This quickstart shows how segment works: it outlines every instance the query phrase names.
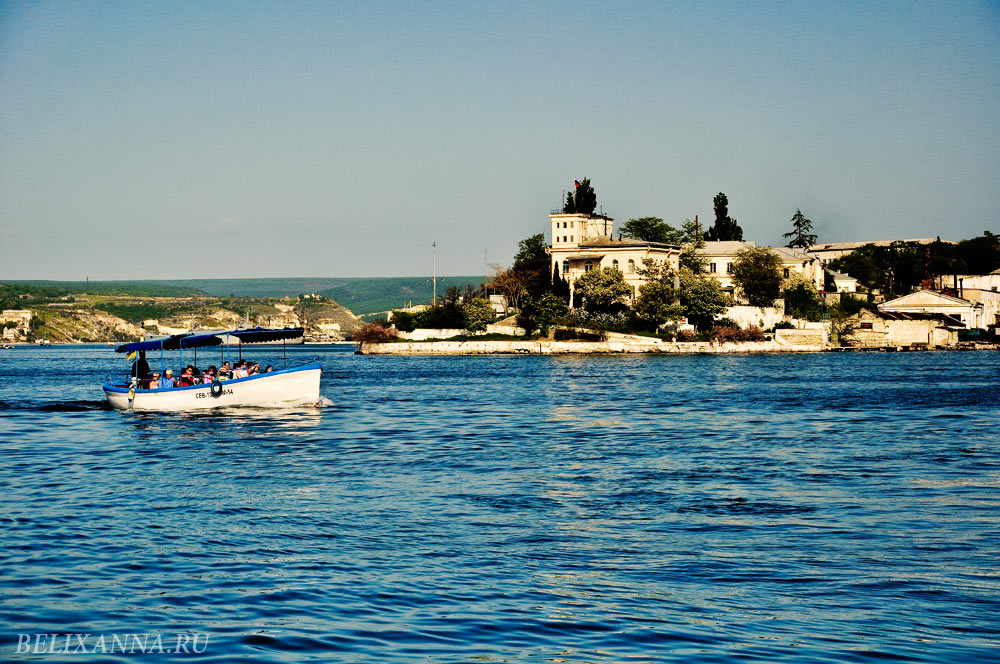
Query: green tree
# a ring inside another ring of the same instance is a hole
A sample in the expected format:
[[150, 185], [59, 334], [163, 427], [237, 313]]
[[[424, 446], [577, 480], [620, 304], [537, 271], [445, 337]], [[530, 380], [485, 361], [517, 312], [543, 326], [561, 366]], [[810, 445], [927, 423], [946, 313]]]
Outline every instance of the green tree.
[[542, 336], [548, 336], [551, 325], [567, 314], [568, 308], [565, 299], [553, 293], [544, 293], [538, 300], [527, 298], [517, 319], [518, 325], [525, 329], [526, 335], [530, 336], [533, 331], [538, 329]]
[[715, 223], [708, 231], [707, 235], [709, 240], [714, 241], [743, 241], [743, 232], [736, 220], [728, 215], [728, 197], [722, 192], [720, 192], [714, 197], [713, 202], [715, 214]]
[[791, 219], [792, 225], [791, 231], [782, 235], [785, 238], [791, 238], [786, 246], [793, 248], [798, 248], [807, 249], [817, 242], [817, 235], [812, 233], [812, 223], [810, 219], [805, 218], [800, 209], [797, 208], [796, 212]]
[[563, 211], [567, 213], [578, 213], [591, 215], [597, 207], [596, 193], [592, 187], [589, 178], [585, 178], [575, 185], [575, 193], [571, 192], [567, 194], [567, 200]]
[[905, 294], [921, 283], [925, 272], [925, 250], [915, 243], [898, 241], [886, 246], [867, 244], [862, 246], [845, 256], [833, 260], [828, 263], [829, 269], [849, 274], [869, 289], [876, 289], [886, 294]]
[[609, 312], [621, 305], [626, 298], [632, 294], [632, 288], [625, 282], [623, 273], [619, 269], [612, 267], [605, 267], [588, 271], [583, 276], [576, 280], [575, 289], [583, 299], [585, 310], [593, 312]]
[[965, 272], [969, 274], [988, 274], [1000, 268], [1000, 235], [995, 234], [985, 230], [982, 236], [958, 242], [956, 254], [966, 266]]
[[785, 303], [785, 313], [795, 318], [806, 319], [812, 321], [818, 321], [822, 312], [822, 302], [813, 282], [802, 277], [791, 281], [785, 288], [783, 292]]
[[729, 305], [729, 299], [717, 280], [682, 268], [680, 272], [681, 287], [679, 296], [681, 308], [691, 324], [700, 330], [711, 329], [714, 317], [725, 312]]
[[416, 326], [416, 321], [414, 315], [409, 312], [396, 310], [392, 312], [391, 323], [400, 331], [405, 332], [409, 332], [414, 330]]
[[766, 248], [746, 247], [737, 252], [733, 263], [731, 276], [734, 283], [751, 306], [770, 307], [780, 296], [782, 281], [782, 261], [778, 255]]
[[655, 217], [630, 218], [622, 227], [620, 232], [623, 236], [648, 242], [679, 245], [684, 241], [685, 237], [684, 231], [673, 227], [659, 218]]
[[644, 265], [637, 272], [647, 280], [639, 288], [639, 292], [634, 307], [635, 315], [653, 330], [657, 330], [664, 322], [679, 320], [683, 315], [674, 281], [679, 281], [676, 272], [663, 261], [644, 259]]
[[488, 325], [494, 322], [496, 317], [494, 309], [488, 299], [482, 298], [474, 298], [464, 303], [462, 307], [462, 311], [465, 329], [471, 332], [485, 331]]
[[543, 234], [535, 234], [519, 242], [519, 248], [513, 263], [512, 270], [518, 273], [526, 291], [536, 298], [551, 288], [551, 278], [549, 273], [550, 259], [546, 252], [547, 244]]

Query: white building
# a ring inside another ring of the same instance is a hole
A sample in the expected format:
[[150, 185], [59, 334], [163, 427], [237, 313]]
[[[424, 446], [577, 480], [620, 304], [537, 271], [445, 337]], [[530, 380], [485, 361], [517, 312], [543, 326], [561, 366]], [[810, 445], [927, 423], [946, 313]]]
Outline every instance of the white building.
[[632, 287], [633, 299], [638, 292], [638, 287], [646, 281], [638, 272], [644, 266], [644, 259], [664, 262], [673, 269], [679, 269], [680, 246], [640, 241], [627, 238], [617, 240], [613, 237], [614, 219], [604, 215], [591, 215], [576, 213], [551, 213], [550, 217], [551, 233], [551, 247], [547, 250], [551, 258], [550, 271], [566, 280], [570, 286], [570, 303], [573, 299], [575, 280], [590, 270], [611, 267], [621, 270], [627, 284]]
[[943, 314], [958, 320], [968, 329], [984, 329], [1000, 322], [1000, 294], [989, 291], [983, 291], [975, 289], [966, 289], [963, 293], [963, 297], [956, 297], [929, 290], [922, 290], [882, 303], [879, 307], [880, 311], [895, 313]]
[[[737, 252], [745, 248], [757, 246], [754, 242], [732, 241], [706, 242], [698, 252], [708, 260], [708, 275], [719, 281], [725, 292], [733, 293], [734, 288], [731, 275]], [[796, 275], [813, 282], [818, 292], [824, 289], [825, 278], [821, 261], [799, 250], [786, 247], [770, 247], [769, 250], [778, 255], [782, 263], [782, 275], [786, 280]]]
[[845, 274], [831, 270], [826, 270], [832, 277], [837, 293], [857, 293], [858, 280]]
[[0, 314], [0, 326], [6, 327], [7, 323], [14, 323], [13, 329], [21, 333], [26, 334], [30, 331], [30, 327], [32, 318], [32, 312], [27, 309], [23, 310], [10, 309], [4, 310]]
[[874, 347], [926, 345], [930, 347], [941, 346], [954, 346], [958, 341], [957, 331], [963, 328], [962, 323], [946, 314], [934, 313], [911, 313], [876, 311], [862, 309], [858, 315], [858, 327], [850, 336], [851, 345]]

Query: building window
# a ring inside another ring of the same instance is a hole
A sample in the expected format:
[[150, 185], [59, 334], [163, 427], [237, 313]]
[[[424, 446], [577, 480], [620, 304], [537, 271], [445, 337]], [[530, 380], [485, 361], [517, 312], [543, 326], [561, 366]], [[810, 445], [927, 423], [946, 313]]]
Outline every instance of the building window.
[[568, 261], [564, 261], [563, 264], [563, 274], [564, 276], [568, 274], [569, 272], [569, 265]]
[[726, 268], [726, 273], [728, 274], [732, 274], [732, 263], [728, 263], [727, 261]]
[[593, 268], [593, 261], [591, 260], [587, 260], [585, 264], [585, 272], [590, 272]]
[[790, 271], [788, 267], [784, 268], [783, 273], [784, 278], [789, 278], [790, 274]]
[[713, 262], [711, 262], [709, 267], [710, 269], [710, 273], [715, 274], [717, 271], [717, 264]]
[[570, 241], [573, 242], [575, 242], [575, 236], [571, 235], [570, 237]]
[[612, 267], [617, 270], [618, 268], [619, 270], [619, 263], [617, 259], [614, 259], [612, 262]]
[[867, 330], [872, 330], [873, 328], [873, 323], [869, 322], [864, 322], [860, 323], [860, 329]]
[[633, 259], [629, 259], [627, 266], [628, 266], [628, 273], [631, 274], [635, 272], [635, 262]]

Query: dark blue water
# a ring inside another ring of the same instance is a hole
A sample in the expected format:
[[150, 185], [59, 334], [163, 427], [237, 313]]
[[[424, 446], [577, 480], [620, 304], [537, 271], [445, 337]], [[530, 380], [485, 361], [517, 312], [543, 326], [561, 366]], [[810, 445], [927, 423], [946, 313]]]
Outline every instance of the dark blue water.
[[[326, 406], [317, 409], [158, 415], [106, 411], [99, 385], [108, 369], [124, 363], [105, 347], [0, 350], [0, 525], [0, 660], [93, 661], [639, 662], [700, 661], [736, 662], [998, 661], [1000, 644], [1000, 352], [741, 356], [362, 358], [333, 347], [305, 347], [295, 353], [321, 355]], [[203, 654], [93, 654], [96, 637], [131, 634], [161, 634], [167, 649], [179, 634], [204, 634]], [[88, 633], [88, 654], [45, 655], [18, 653], [19, 634]], [[255, 359], [273, 361], [272, 351], [254, 351]]]

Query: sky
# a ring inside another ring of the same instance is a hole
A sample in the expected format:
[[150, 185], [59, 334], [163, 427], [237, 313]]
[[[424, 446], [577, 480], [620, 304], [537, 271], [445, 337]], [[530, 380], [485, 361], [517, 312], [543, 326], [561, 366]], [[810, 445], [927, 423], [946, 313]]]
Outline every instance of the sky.
[[714, 194], [724, 191], [747, 240], [778, 246], [799, 207], [823, 242], [939, 237], [958, 240], [1000, 230], [1000, 5], [996, 2], [378, 2], [0, 2], [0, 279], [104, 279], [408, 276], [431, 274], [436, 242], [438, 275], [481, 274], [485, 263], [510, 264], [519, 240], [549, 230], [548, 217], [577, 179], [590, 178], [602, 210], [620, 224], [631, 218], [654, 215], [678, 227], [688, 217], [712, 222]]

